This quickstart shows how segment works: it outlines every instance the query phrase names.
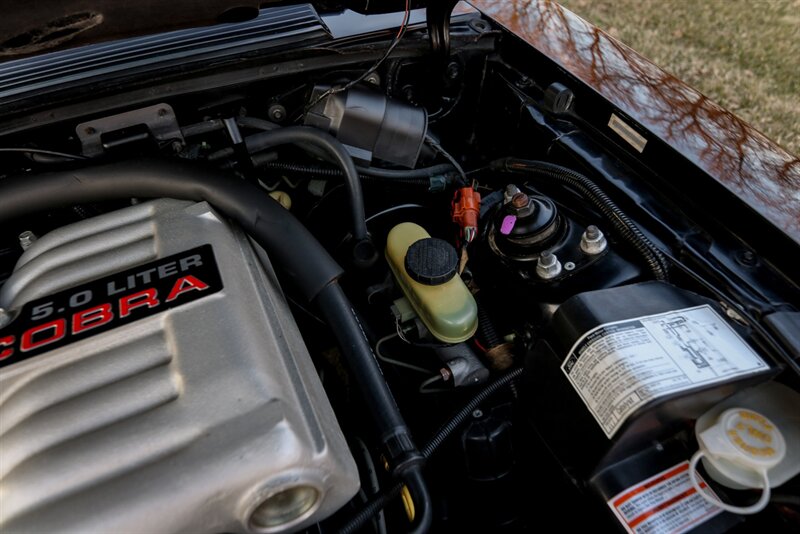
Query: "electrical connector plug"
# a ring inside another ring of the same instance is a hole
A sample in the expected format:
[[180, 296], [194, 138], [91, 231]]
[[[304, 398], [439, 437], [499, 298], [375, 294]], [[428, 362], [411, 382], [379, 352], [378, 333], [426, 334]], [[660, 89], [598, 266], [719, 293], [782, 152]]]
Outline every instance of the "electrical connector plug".
[[478, 231], [478, 223], [480, 212], [480, 206], [481, 198], [480, 194], [471, 187], [464, 187], [457, 190], [454, 196], [452, 204], [452, 219], [461, 229], [463, 243], [470, 243], [477, 237]]

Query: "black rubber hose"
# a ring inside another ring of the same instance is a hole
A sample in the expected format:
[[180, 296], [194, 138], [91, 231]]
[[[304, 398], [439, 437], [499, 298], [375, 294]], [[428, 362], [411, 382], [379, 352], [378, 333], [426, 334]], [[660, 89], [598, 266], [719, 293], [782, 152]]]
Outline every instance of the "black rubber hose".
[[415, 445], [410, 432], [399, 410], [389, 387], [383, 377], [381, 370], [356, 314], [338, 283], [332, 283], [322, 290], [316, 298], [317, 305], [336, 338], [350, 370], [359, 386], [365, 401], [367, 410], [376, 426], [387, 453], [393, 475], [403, 480], [409, 488], [416, 508], [419, 512], [416, 524], [421, 525], [425, 522], [429, 525], [431, 520], [430, 499], [421, 471], [424, 458]]
[[422, 474], [422, 466], [418, 465], [408, 471], [403, 477], [405, 484], [409, 491], [414, 507], [414, 522], [410, 534], [424, 534], [429, 531], [433, 521], [433, 514], [431, 498], [424, 478]]
[[281, 127], [280, 125], [257, 117], [246, 117], [238, 117], [237, 122], [238, 126], [251, 129], [265, 131], [271, 131]]
[[[377, 255], [370, 243], [366, 225], [363, 195], [357, 169], [350, 155], [341, 143], [330, 134], [314, 128], [303, 126], [280, 127], [276, 124], [254, 117], [241, 117], [236, 120], [238, 126], [263, 131], [245, 138], [245, 146], [249, 154], [253, 154], [267, 149], [286, 144], [303, 145], [310, 145], [323, 150], [338, 164], [345, 179], [350, 198], [352, 223], [351, 230], [357, 256], [356, 261], [360, 263], [372, 264]], [[186, 137], [208, 133], [224, 128], [224, 122], [220, 120], [209, 120], [182, 128], [182, 133]], [[207, 156], [211, 162], [236, 155], [233, 148], [224, 148]]]
[[[340, 170], [332, 167], [284, 162], [260, 162], [255, 158], [253, 158], [256, 166], [267, 171], [273, 171], [298, 175], [303, 175], [318, 178], [340, 179], [343, 175]], [[391, 184], [399, 187], [412, 188], [422, 188], [429, 189], [431, 184], [430, 180], [426, 178], [408, 177], [388, 177], [366, 174], [363, 169], [359, 167], [359, 177], [363, 185], [378, 184]]]
[[[402, 181], [420, 179], [453, 173], [455, 169], [449, 164], [441, 164], [418, 169], [400, 170], [371, 167], [355, 166], [362, 177], [371, 177]], [[269, 169], [307, 174], [315, 174], [327, 177], [343, 176], [341, 170], [331, 167], [285, 162], [269, 163], [265, 162], [262, 167]]]
[[404, 170], [384, 169], [373, 167], [357, 167], [362, 174], [389, 179], [398, 179], [429, 178], [434, 176], [453, 173], [457, 172], [456, 168], [450, 163], [443, 163], [424, 168]]
[[372, 401], [365, 406], [378, 427], [381, 439], [388, 446], [391, 459], [402, 463], [418, 463], [423, 459], [414, 444], [407, 426], [402, 417], [387, 383], [383, 378], [381, 370], [354, 310], [338, 284], [331, 284], [320, 292], [315, 300], [317, 304], [343, 351], [357, 381], [361, 386], [365, 398]]
[[[421, 452], [426, 459], [431, 457], [446, 440], [462, 425], [469, 419], [474, 411], [484, 402], [499, 391], [515, 382], [523, 373], [523, 368], [514, 368], [487, 385], [445, 423], [439, 429], [430, 439], [423, 448]], [[374, 515], [387, 506], [389, 502], [401, 493], [403, 484], [397, 483], [385, 491], [373, 496], [368, 503], [347, 522], [338, 532], [345, 534], [351, 534], [363, 527]]]
[[299, 221], [255, 185], [224, 173], [184, 161], [160, 160], [137, 160], [87, 167], [66, 171], [10, 178], [0, 181], [0, 222], [57, 207], [135, 197], [150, 198], [164, 197], [208, 202], [225, 215], [235, 220], [266, 249], [274, 260], [281, 265], [289, 278], [310, 301], [343, 273], [342, 269]]
[[630, 243], [641, 255], [647, 263], [656, 280], [668, 281], [669, 267], [666, 259], [658, 249], [625, 214], [605, 193], [602, 189], [588, 178], [573, 170], [562, 166], [540, 161], [511, 158], [505, 158], [491, 162], [490, 167], [494, 169], [511, 172], [521, 172], [561, 182], [570, 186], [577, 190], [589, 200], [604, 216], [624, 240]]
[[[323, 150], [341, 168], [349, 194], [351, 203], [352, 235], [356, 243], [368, 241], [363, 195], [357, 169], [351, 157], [343, 145], [331, 135], [315, 128], [304, 126], [288, 126], [258, 133], [245, 138], [245, 143], [248, 153], [252, 154], [278, 146], [287, 144], [298, 145], [310, 145]], [[209, 155], [208, 159], [212, 161], [233, 155], [233, 149], [226, 148]]]
[[165, 197], [208, 202], [221, 212], [237, 221], [275, 260], [309, 300], [317, 303], [336, 338], [369, 408], [396, 475], [403, 479], [418, 502], [422, 517], [430, 512], [430, 499], [421, 474], [423, 457], [416, 447], [350, 303], [337, 281], [343, 271], [313, 236], [286, 210], [255, 186], [245, 181], [211, 172], [204, 167], [178, 161], [138, 160], [82, 168], [76, 170], [18, 177], [0, 181], [0, 222], [24, 215], [60, 206], [135, 197], [156, 198]]

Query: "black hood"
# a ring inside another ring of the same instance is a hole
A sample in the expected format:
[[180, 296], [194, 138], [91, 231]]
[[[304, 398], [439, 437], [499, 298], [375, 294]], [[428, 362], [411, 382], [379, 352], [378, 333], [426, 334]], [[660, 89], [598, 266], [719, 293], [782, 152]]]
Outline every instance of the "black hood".
[[[259, 9], [279, 5], [310, 3], [320, 12], [334, 11], [346, 8], [367, 14], [401, 11], [405, 8], [405, 0], [357, 0], [306, 2], [260, 0], [37, 0], [29, 1], [7, 0], [3, 17], [0, 17], [0, 61], [44, 53], [66, 48], [129, 37], [155, 34], [172, 30], [248, 20], [258, 15]], [[429, 0], [410, 0], [411, 9], [425, 7]]]

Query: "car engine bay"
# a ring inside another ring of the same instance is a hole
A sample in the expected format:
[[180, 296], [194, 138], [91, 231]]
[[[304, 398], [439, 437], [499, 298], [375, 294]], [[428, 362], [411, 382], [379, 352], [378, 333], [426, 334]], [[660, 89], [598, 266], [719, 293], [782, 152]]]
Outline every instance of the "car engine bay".
[[[602, 105], [592, 93], [552, 66], [526, 71], [524, 55], [479, 16], [455, 25], [447, 60], [409, 53], [389, 58], [376, 46], [354, 59], [233, 85], [96, 111], [88, 97], [79, 115], [3, 136], [0, 153], [0, 523], [4, 532], [277, 532], [532, 531], [553, 520], [563, 529], [596, 528], [635, 532], [792, 532], [800, 525], [800, 361], [797, 354], [800, 290], [791, 271], [765, 258], [702, 209], [707, 200], [670, 182], [671, 169], [655, 170], [626, 145], [597, 130], [580, 111]], [[679, 501], [671, 516], [658, 513]]]

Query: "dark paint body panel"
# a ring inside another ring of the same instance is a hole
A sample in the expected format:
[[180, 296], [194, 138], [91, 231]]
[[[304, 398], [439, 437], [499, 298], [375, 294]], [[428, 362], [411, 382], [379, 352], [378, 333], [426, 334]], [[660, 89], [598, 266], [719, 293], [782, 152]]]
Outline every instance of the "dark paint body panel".
[[744, 121], [626, 46], [556, 3], [545, 0], [471, 0], [475, 7], [588, 85], [655, 136], [661, 139], [740, 198], [795, 241], [800, 244], [800, 158], [791, 155]]

